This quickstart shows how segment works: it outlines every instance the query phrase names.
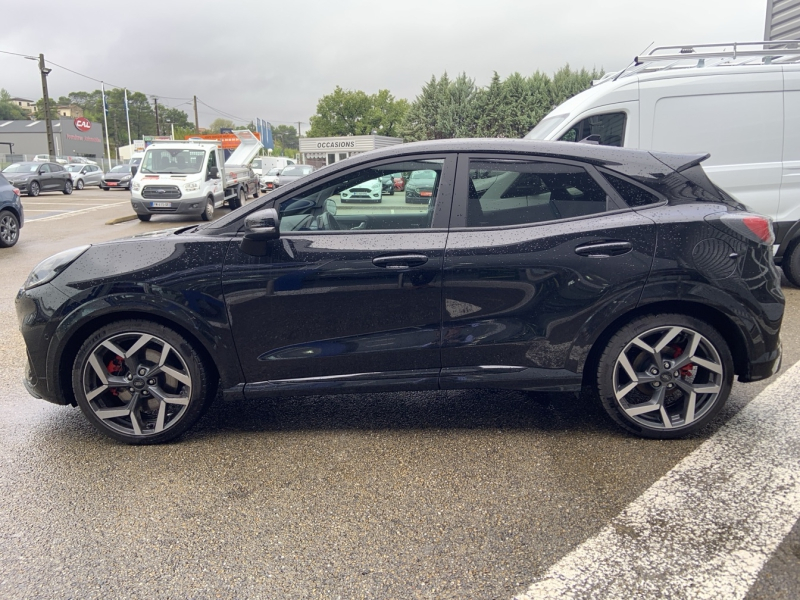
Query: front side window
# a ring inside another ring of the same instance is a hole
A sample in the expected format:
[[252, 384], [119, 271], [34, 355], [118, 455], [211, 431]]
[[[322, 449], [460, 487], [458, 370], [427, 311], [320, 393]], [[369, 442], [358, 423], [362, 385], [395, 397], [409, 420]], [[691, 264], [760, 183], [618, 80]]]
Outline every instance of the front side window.
[[468, 188], [467, 227], [491, 227], [529, 224], [597, 214], [616, 207], [610, 205], [610, 200], [605, 192], [595, 180], [583, 167], [559, 163], [470, 159]]
[[579, 142], [588, 138], [602, 145], [621, 147], [624, 141], [624, 133], [626, 121], [626, 114], [621, 112], [590, 116], [576, 123], [561, 137], [559, 141]]
[[[280, 228], [282, 233], [298, 231], [353, 230], [401, 230], [430, 228], [432, 222], [443, 165], [443, 159], [427, 159], [398, 162], [366, 168], [300, 191], [295, 195], [281, 202], [279, 209], [281, 219]], [[385, 183], [398, 173], [402, 173], [407, 182], [404, 193], [391, 186]]]
[[50, 168], [48, 164], [43, 164], [45, 165], [42, 165], [39, 171], [41, 173], [47, 173], [51, 172]]

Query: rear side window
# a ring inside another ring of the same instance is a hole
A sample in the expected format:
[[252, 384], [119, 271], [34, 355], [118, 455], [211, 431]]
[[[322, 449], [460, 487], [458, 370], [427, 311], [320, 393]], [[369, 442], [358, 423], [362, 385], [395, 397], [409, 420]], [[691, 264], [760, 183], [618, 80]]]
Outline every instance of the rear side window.
[[654, 194], [639, 186], [603, 171], [603, 174], [606, 179], [614, 188], [624, 200], [629, 207], [640, 207], [660, 202], [661, 198]]
[[586, 216], [608, 211], [609, 199], [605, 192], [586, 170], [579, 166], [558, 163], [482, 160], [470, 159], [467, 210], [467, 227], [487, 227], [519, 225]]
[[601, 145], [621, 147], [623, 145], [626, 117], [624, 112], [611, 113], [591, 116], [576, 123], [561, 137], [559, 141], [579, 142], [591, 136]]

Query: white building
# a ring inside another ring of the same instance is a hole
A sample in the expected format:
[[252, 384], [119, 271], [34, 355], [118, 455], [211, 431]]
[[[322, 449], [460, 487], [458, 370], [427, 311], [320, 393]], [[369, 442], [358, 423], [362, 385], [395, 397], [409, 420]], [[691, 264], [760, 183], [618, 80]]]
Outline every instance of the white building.
[[373, 135], [364, 135], [360, 136], [351, 136], [320, 138], [299, 138], [300, 163], [309, 164], [317, 168], [338, 162], [354, 155], [384, 147], [404, 143], [401, 138]]

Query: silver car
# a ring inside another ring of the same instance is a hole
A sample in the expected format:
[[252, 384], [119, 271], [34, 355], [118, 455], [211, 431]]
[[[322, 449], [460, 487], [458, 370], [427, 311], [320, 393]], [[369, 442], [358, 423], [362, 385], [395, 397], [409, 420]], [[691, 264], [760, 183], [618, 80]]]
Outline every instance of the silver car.
[[314, 171], [313, 165], [289, 165], [281, 171], [274, 183], [275, 188], [290, 183], [307, 175]]
[[95, 185], [100, 187], [103, 173], [99, 166], [88, 164], [72, 164], [65, 167], [70, 174], [73, 183], [73, 187], [78, 190], [82, 190], [85, 186]]

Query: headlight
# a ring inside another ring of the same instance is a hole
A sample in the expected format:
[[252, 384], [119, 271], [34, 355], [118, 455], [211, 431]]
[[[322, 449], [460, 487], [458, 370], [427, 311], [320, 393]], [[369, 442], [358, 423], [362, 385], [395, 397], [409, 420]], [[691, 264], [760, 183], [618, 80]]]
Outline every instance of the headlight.
[[124, 177], [119, 181], [123, 182], [128, 181], [131, 179], [131, 176], [129, 175]]
[[90, 245], [84, 245], [61, 252], [50, 257], [39, 263], [32, 271], [25, 282], [24, 287], [27, 290], [51, 281], [87, 250], [89, 249]]
[[195, 191], [199, 189], [199, 183], [197, 182], [191, 182], [186, 184], [185, 185], [184, 187], [185, 191]]
[[132, 189], [135, 191], [139, 191], [141, 186], [139, 182], [134, 182], [132, 185]]

